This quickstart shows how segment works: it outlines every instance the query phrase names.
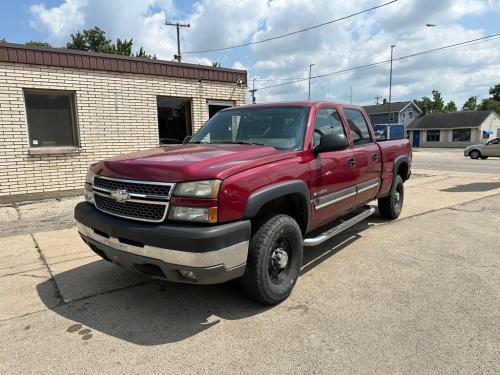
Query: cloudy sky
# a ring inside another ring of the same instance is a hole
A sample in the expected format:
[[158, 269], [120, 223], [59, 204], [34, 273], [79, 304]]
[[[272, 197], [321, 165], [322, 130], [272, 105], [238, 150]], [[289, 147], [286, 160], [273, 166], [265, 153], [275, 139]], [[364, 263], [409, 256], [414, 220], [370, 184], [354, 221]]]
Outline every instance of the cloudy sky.
[[[199, 0], [20, 0], [14, 1], [0, 0], [0, 37], [15, 43], [23, 43], [29, 40], [47, 41], [56, 46], [64, 46], [70, 34], [82, 29], [98, 26], [106, 31], [109, 38], [133, 38], [135, 47], [144, 46], [147, 52], [156, 54], [158, 58], [170, 60], [177, 49], [174, 28], [165, 25], [166, 20], [190, 23], [192, 28], [182, 30], [182, 50], [186, 52], [225, 47], [265, 39], [325, 22], [385, 3], [391, 0]], [[184, 54], [184, 61], [205, 64], [218, 61], [222, 66], [247, 69], [249, 80], [256, 76], [257, 97], [258, 101], [303, 99], [307, 97], [307, 81], [271, 88], [264, 87], [287, 82], [279, 79], [294, 79], [307, 77], [310, 64], [314, 63], [313, 76], [389, 59], [391, 45], [396, 44], [395, 57], [406, 55], [500, 32], [500, 0], [399, 0], [391, 5], [313, 30], [262, 44], [212, 53]], [[453, 99], [460, 108], [468, 96], [478, 95], [480, 99], [488, 97], [488, 87], [500, 82], [500, 38], [495, 40], [394, 62], [393, 101], [430, 96], [433, 89], [440, 89], [446, 101]], [[352, 86], [353, 103], [372, 104], [375, 96], [388, 97], [389, 65], [383, 64], [371, 68], [312, 80], [312, 99], [348, 102]], [[427, 28], [428, 23], [437, 25]]]

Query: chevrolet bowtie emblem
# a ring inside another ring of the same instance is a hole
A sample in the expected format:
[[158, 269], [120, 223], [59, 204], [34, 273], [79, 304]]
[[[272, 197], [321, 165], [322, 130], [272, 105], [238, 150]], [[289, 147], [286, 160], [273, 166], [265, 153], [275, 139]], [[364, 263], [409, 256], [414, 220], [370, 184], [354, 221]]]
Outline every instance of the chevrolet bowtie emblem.
[[123, 203], [129, 200], [130, 199], [130, 195], [128, 194], [126, 190], [118, 190], [111, 192], [111, 198], [120, 203]]

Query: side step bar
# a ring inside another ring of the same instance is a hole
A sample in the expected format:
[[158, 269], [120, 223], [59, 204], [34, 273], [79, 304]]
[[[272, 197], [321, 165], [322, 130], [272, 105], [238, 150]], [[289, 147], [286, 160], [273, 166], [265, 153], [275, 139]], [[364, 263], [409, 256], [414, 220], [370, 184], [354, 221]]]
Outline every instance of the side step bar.
[[303, 239], [303, 246], [308, 247], [316, 246], [324, 242], [345, 230], [354, 225], [358, 223], [372, 215], [375, 211], [375, 207], [370, 207], [370, 208], [351, 218], [330, 229], [316, 237]]

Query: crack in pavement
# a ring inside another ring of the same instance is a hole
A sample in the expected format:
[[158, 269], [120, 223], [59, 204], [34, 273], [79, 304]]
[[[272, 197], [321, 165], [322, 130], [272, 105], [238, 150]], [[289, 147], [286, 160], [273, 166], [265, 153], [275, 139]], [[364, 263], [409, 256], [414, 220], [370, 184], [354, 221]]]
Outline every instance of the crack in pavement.
[[55, 291], [55, 298], [59, 300], [60, 304], [65, 302], [64, 301], [64, 300], [60, 289], [56, 281], [48, 263], [44, 255], [43, 254], [39, 245], [35, 238], [34, 233], [30, 234], [30, 235], [34, 243], [35, 247], [39, 254], [39, 256], [43, 264], [44, 264], [48, 271], [50, 276], [50, 280], [53, 282]]

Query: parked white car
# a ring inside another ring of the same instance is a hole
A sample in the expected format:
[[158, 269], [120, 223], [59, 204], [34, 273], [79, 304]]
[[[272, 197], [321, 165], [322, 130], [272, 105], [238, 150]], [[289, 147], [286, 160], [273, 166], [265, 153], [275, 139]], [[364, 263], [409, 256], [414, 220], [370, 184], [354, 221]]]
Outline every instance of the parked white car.
[[472, 159], [486, 159], [491, 156], [494, 157], [500, 157], [500, 138], [496, 138], [484, 144], [473, 145], [468, 147], [464, 150], [464, 156], [468, 156]]

